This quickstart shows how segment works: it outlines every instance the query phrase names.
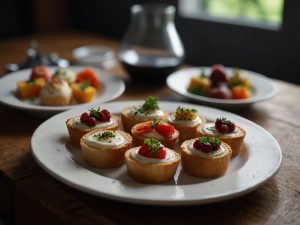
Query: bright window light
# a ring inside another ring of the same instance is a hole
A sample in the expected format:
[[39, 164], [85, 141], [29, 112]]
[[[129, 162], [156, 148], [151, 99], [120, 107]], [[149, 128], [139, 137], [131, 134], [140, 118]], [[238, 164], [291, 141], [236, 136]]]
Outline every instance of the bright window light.
[[211, 20], [217, 22], [221, 22], [237, 24], [241, 25], [259, 27], [269, 29], [280, 29], [282, 22], [282, 16], [283, 10], [284, 0], [179, 0], [179, 11], [181, 15], [185, 17], [196, 18], [207, 20]]

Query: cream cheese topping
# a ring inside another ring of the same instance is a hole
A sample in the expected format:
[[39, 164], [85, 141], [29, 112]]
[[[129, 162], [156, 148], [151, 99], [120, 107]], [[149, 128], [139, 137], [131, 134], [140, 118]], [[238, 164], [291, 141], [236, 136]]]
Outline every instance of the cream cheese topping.
[[70, 87], [66, 81], [59, 79], [55, 79], [55, 81], [47, 82], [41, 91], [41, 97], [50, 97], [63, 96], [67, 96], [67, 97], [71, 96], [72, 92]]
[[175, 152], [169, 149], [165, 148], [166, 150], [166, 157], [163, 159], [151, 158], [145, 157], [139, 154], [138, 153], [140, 147], [136, 147], [131, 150], [130, 154], [132, 158], [141, 163], [147, 164], [156, 163], [160, 163], [169, 162], [175, 159]]
[[234, 131], [229, 133], [219, 133], [215, 128], [215, 124], [213, 123], [208, 123], [206, 124], [201, 128], [203, 133], [208, 134], [206, 135], [214, 136], [218, 137], [223, 136], [231, 137], [234, 136], [239, 133], [239, 129], [236, 127]]
[[75, 81], [76, 77], [75, 73], [71, 70], [67, 68], [61, 68], [57, 69], [53, 76], [54, 77], [60, 78], [60, 79], [64, 80], [70, 84], [71, 83]]
[[215, 157], [220, 156], [224, 154], [225, 154], [226, 150], [222, 144], [221, 143], [220, 149], [216, 151], [212, 151], [208, 153], [206, 153], [193, 147], [193, 145], [194, 141], [191, 141], [187, 146], [189, 150], [195, 154], [200, 156], [203, 157]]
[[125, 137], [123, 137], [120, 133], [114, 132], [112, 132], [116, 135], [114, 137], [104, 138], [97, 139], [94, 135], [103, 133], [105, 131], [101, 131], [103, 132], [93, 133], [93, 135], [89, 135], [85, 141], [85, 143], [89, 146], [96, 148], [105, 148], [103, 149], [112, 148], [118, 148], [125, 144]]
[[80, 121], [80, 116], [79, 116], [72, 118], [72, 127], [77, 128], [81, 130], [90, 130], [91, 128], [94, 129], [104, 129], [111, 126], [115, 124], [115, 121], [112, 119], [110, 119], [110, 120], [106, 122], [96, 121], [96, 126], [92, 127], [90, 127], [84, 123]]
[[200, 117], [198, 116], [193, 120], [176, 120], [175, 113], [172, 113], [172, 114], [168, 116], [168, 122], [173, 123], [171, 124], [182, 125], [191, 126], [195, 126], [201, 123], [202, 121]]
[[128, 116], [135, 117], [141, 119], [148, 119], [150, 120], [155, 118], [164, 116], [164, 111], [160, 109], [155, 110], [145, 111], [141, 110], [141, 107], [143, 106], [135, 106], [130, 108], [127, 114]]

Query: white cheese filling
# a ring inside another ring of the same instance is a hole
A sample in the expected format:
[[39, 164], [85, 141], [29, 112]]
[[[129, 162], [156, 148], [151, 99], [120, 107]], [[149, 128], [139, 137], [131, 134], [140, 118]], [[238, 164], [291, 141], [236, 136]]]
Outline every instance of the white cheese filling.
[[219, 150], [215, 151], [213, 151], [206, 153], [193, 147], [193, 145], [194, 141], [192, 141], [187, 145], [189, 146], [187, 146], [190, 151], [197, 155], [198, 155], [202, 157], [215, 157], [220, 156], [224, 154], [225, 154], [226, 150], [222, 144], [221, 145]]
[[201, 123], [202, 121], [200, 117], [198, 116], [193, 120], [176, 120], [175, 113], [174, 113], [168, 116], [168, 122], [172, 124], [184, 126], [195, 126]]
[[138, 119], [148, 119], [150, 120], [159, 117], [163, 117], [164, 115], [164, 111], [160, 109], [154, 110], [145, 111], [141, 110], [142, 106], [135, 106], [130, 108], [127, 114], [128, 116], [137, 118]]
[[106, 122], [96, 121], [96, 126], [92, 127], [90, 127], [84, 123], [80, 121], [80, 116], [76, 116], [78, 117], [73, 118], [72, 123], [72, 127], [82, 130], [100, 129], [104, 129], [108, 127], [113, 126], [115, 123], [116, 122], [112, 119]]
[[130, 156], [135, 160], [141, 163], [147, 164], [156, 163], [160, 163], [169, 162], [175, 159], [175, 155], [174, 151], [170, 150], [166, 148], [166, 157], [164, 159], [160, 159], [154, 158], [145, 157], [139, 154], [138, 153], [140, 147], [136, 147], [136, 148], [131, 149]]
[[114, 132], [112, 132], [116, 135], [113, 137], [103, 138], [97, 139], [99, 138], [95, 137], [96, 134], [100, 134], [104, 132], [105, 131], [99, 132], [94, 134], [87, 137], [87, 139], [85, 139], [85, 144], [87, 144], [89, 146], [96, 148], [108, 149], [109, 148], [119, 148], [126, 143], [126, 139], [120, 133]]
[[205, 124], [202, 128], [202, 132], [208, 135], [213, 136], [219, 137], [223, 136], [230, 137], [236, 136], [239, 132], [239, 130], [236, 126], [235, 130], [229, 133], [220, 133], [216, 130], [215, 125], [215, 123], [209, 123]]

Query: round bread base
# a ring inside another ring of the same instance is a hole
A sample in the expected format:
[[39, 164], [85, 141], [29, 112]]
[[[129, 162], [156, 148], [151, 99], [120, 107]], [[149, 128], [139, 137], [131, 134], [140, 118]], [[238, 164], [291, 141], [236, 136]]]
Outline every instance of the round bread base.
[[76, 128], [72, 126], [72, 122], [75, 117], [71, 118], [66, 121], [66, 125], [68, 130], [70, 141], [70, 142], [72, 145], [80, 148], [80, 139], [86, 134], [94, 130], [104, 129], [107, 130], [117, 130], [121, 123], [120, 118], [114, 115], [111, 115], [111, 120], [115, 120], [114, 121], [113, 125], [103, 128], [98, 128], [92, 127], [88, 130], [82, 130], [78, 128]]
[[86, 163], [91, 166], [99, 168], [112, 168], [120, 166], [125, 163], [124, 162], [125, 160], [124, 155], [127, 150], [131, 148], [132, 141], [132, 137], [129, 134], [119, 130], [115, 131], [119, 133], [126, 139], [126, 143], [119, 148], [108, 149], [102, 148], [96, 148], [89, 146], [85, 143], [85, 139], [89, 136], [99, 131], [100, 130], [96, 130], [86, 134], [81, 138], [80, 143], [83, 158]]
[[41, 104], [47, 106], [66, 106], [70, 104], [71, 100], [71, 95], [69, 96], [61, 96], [45, 97], [41, 97], [40, 100]]
[[194, 153], [188, 149], [188, 147], [190, 143], [195, 141], [197, 139], [191, 139], [193, 140], [188, 140], [184, 142], [181, 146], [181, 161], [183, 170], [187, 173], [193, 176], [203, 178], [215, 178], [223, 175], [226, 171], [228, 167], [231, 158], [232, 152], [231, 147], [227, 144], [223, 142], [222, 141], [222, 145], [226, 150], [225, 154], [219, 156], [213, 157], [203, 157]]
[[131, 151], [137, 148], [135, 148], [128, 150], [125, 154], [125, 158], [127, 169], [128, 174], [133, 178], [140, 182], [145, 183], [154, 184], [166, 182], [170, 180], [174, 177], [175, 174], [181, 158], [179, 154], [174, 151], [175, 157], [175, 159], [169, 162], [157, 163], [142, 163], [136, 160], [131, 157]]
[[231, 146], [232, 152], [232, 157], [236, 156], [237, 155], [241, 152], [243, 144], [244, 139], [246, 134], [246, 131], [242, 128], [238, 126], [236, 126], [236, 129], [239, 129], [239, 133], [235, 136], [223, 136], [213, 135], [207, 134], [203, 132], [202, 127], [206, 124], [202, 124], [197, 127], [197, 137], [207, 136], [210, 137], [216, 137], [220, 139], [222, 141], [226, 143]]

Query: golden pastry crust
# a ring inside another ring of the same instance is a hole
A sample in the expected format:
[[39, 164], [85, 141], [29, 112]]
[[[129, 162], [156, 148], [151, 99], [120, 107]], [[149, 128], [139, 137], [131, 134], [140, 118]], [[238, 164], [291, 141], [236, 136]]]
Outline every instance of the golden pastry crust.
[[182, 143], [181, 147], [181, 151], [182, 167], [185, 172], [191, 175], [196, 177], [207, 178], [213, 178], [221, 176], [225, 173], [228, 167], [231, 158], [232, 152], [231, 147], [227, 144], [223, 142], [221, 144], [225, 149], [225, 153], [219, 156], [205, 157], [195, 154], [187, 147], [197, 139], [192, 139], [186, 141]]
[[[129, 116], [128, 113], [132, 107], [127, 107], [119, 114], [121, 114], [121, 118], [124, 130], [129, 133], [130, 133], [133, 126], [138, 123], [144, 122], [149, 120], [149, 118], [138, 118]], [[162, 120], [166, 120], [166, 119], [169, 114], [168, 112], [164, 111], [164, 116], [159, 116], [155, 118]]]
[[41, 104], [47, 106], [65, 106], [70, 104], [71, 100], [71, 95], [67, 96], [68, 95], [64, 96], [60, 96], [46, 97], [41, 97], [40, 100]]
[[[73, 127], [72, 123], [75, 118], [74, 116], [73, 118], [69, 118], [66, 122], [66, 124], [68, 131], [71, 144], [77, 147], [80, 147], [80, 140], [82, 136], [94, 130], [98, 129], [100, 128], [92, 127], [87, 130], [82, 130], [76, 127]], [[114, 122], [111, 126], [103, 128], [103, 129], [108, 130], [117, 130], [120, 125], [121, 121], [120, 118], [114, 115], [111, 115], [111, 120], [115, 121]]]
[[174, 152], [175, 156], [174, 160], [168, 162], [156, 163], [148, 163], [148, 164], [140, 162], [131, 157], [131, 151], [132, 151], [137, 148], [132, 148], [125, 153], [125, 158], [127, 169], [128, 174], [135, 179], [143, 183], [148, 183], [152, 184], [161, 183], [165, 182], [173, 178], [175, 174], [181, 158], [181, 156], [173, 150], [169, 149], [170, 150]]
[[206, 136], [213, 137], [217, 137], [222, 141], [226, 143], [231, 146], [232, 151], [232, 155], [233, 157], [237, 155], [241, 152], [243, 144], [244, 139], [246, 134], [246, 131], [242, 128], [240, 126], [236, 126], [236, 130], [237, 128], [239, 131], [236, 135], [232, 136], [226, 136], [212, 135], [204, 133], [202, 128], [206, 125], [204, 124], [202, 124], [197, 127], [197, 137]]
[[[138, 133], [136, 129], [143, 124], [149, 124], [151, 127], [152, 121], [147, 121], [145, 122], [139, 123], [134, 125], [131, 130], [131, 133], [133, 138], [133, 142], [135, 146], [140, 146], [143, 144], [146, 137], [139, 133]], [[164, 138], [160, 140], [159, 141], [166, 147], [174, 150], [178, 141], [179, 136], [179, 132], [176, 130], [175, 130], [173, 135], [172, 138]]]
[[126, 143], [120, 147], [118, 148], [97, 148], [87, 145], [85, 142], [88, 136], [93, 135], [99, 131], [100, 130], [96, 130], [86, 134], [81, 138], [80, 143], [83, 158], [86, 163], [91, 166], [99, 168], [112, 168], [120, 166], [123, 164], [125, 160], [124, 155], [127, 150], [131, 148], [132, 142], [132, 137], [127, 133], [119, 130], [113, 131], [120, 134], [126, 139]]
[[185, 125], [174, 123], [168, 120], [168, 123], [175, 127], [175, 129], [179, 131], [179, 141], [182, 142], [186, 140], [192, 139], [198, 137], [197, 134], [197, 127], [201, 124], [206, 123], [206, 119], [203, 117], [198, 117], [202, 120], [201, 121], [199, 124], [193, 125]]

